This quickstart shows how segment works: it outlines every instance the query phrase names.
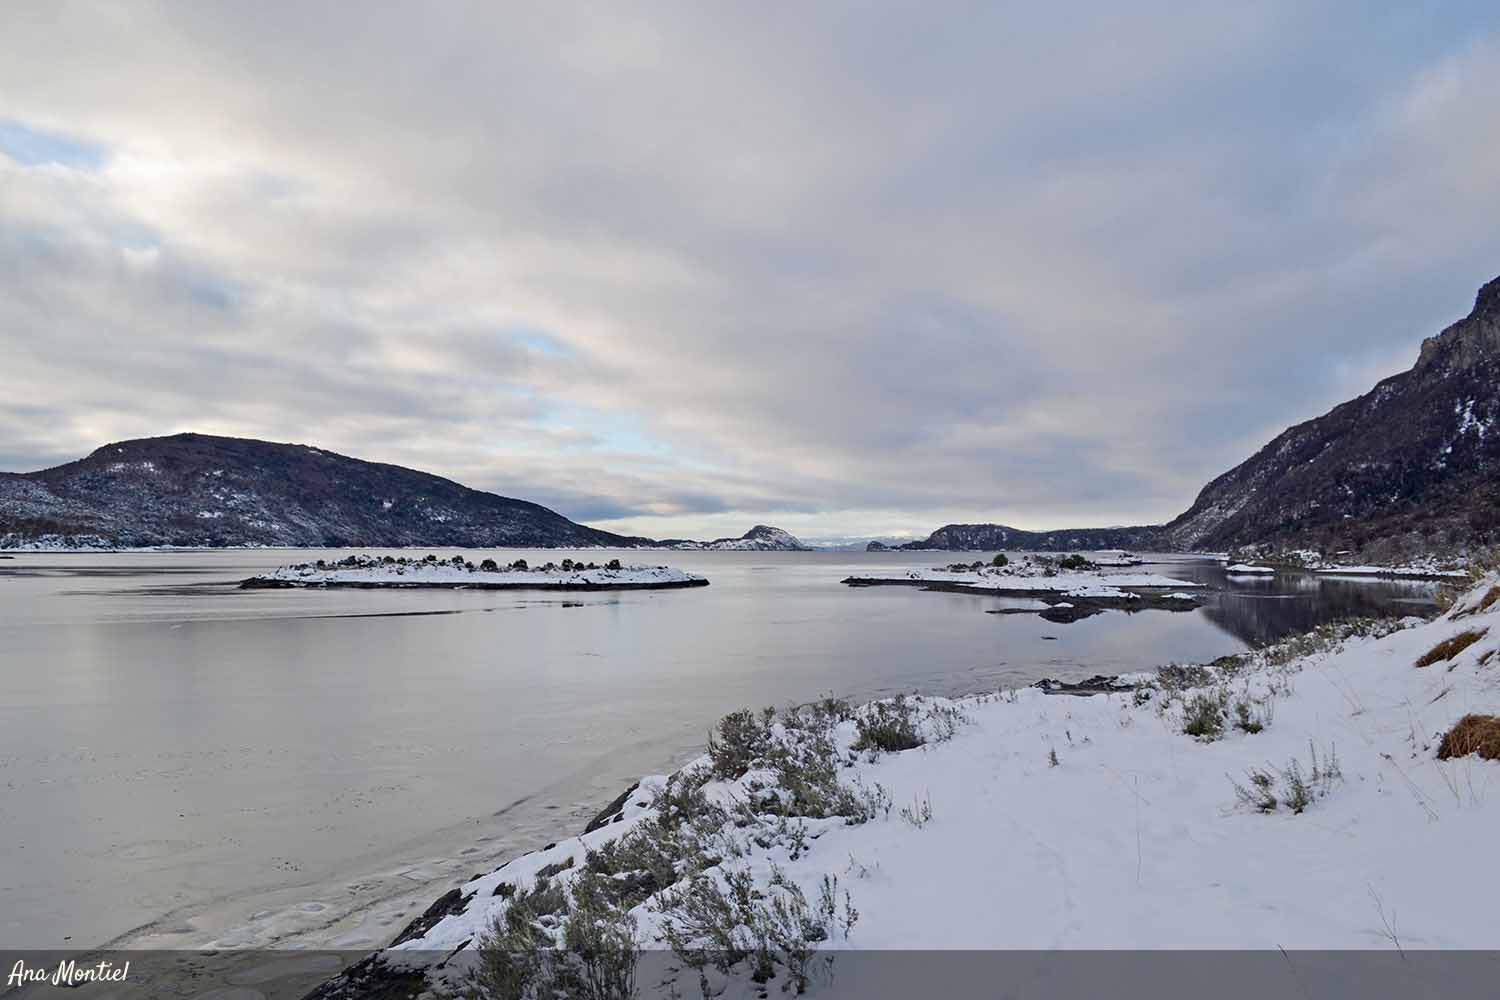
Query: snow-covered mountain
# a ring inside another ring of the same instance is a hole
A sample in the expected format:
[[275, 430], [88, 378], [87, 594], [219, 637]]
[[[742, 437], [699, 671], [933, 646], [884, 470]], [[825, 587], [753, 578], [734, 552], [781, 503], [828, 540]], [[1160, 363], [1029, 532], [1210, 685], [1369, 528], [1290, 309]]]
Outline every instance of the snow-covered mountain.
[[1356, 560], [1393, 563], [1425, 555], [1446, 555], [1500, 543], [1500, 349], [1500, 277], [1481, 287], [1470, 314], [1424, 342], [1414, 368], [1381, 381], [1369, 392], [1317, 418], [1289, 428], [1246, 461], [1208, 483], [1190, 508], [1166, 525], [1032, 532], [995, 524], [950, 524], [903, 548], [966, 550], [1054, 550], [1108, 548], [1215, 551], [1254, 546], [1267, 551], [1314, 550], [1325, 554], [1344, 553]]
[[362, 461], [310, 446], [193, 434], [109, 443], [82, 460], [28, 474], [0, 473], [0, 546], [280, 546], [639, 547], [653, 544], [650, 539], [627, 537], [581, 525], [541, 505], [471, 489], [437, 476], [397, 466]]
[[1421, 553], [1493, 544], [1500, 540], [1500, 360], [1500, 281], [1499, 277], [1481, 288], [1470, 314], [1424, 342], [1414, 368], [1380, 381], [1370, 392], [1280, 434], [1253, 457], [1207, 484], [1190, 509], [1164, 527], [1164, 536], [1179, 548], [1220, 549], [1250, 545], [1354, 552], [1373, 559], [1396, 560]]
[[757, 524], [739, 538], [722, 538], [706, 542], [686, 540], [668, 540], [659, 544], [680, 549], [730, 551], [810, 551], [812, 547], [805, 544], [792, 534], [780, 528]]

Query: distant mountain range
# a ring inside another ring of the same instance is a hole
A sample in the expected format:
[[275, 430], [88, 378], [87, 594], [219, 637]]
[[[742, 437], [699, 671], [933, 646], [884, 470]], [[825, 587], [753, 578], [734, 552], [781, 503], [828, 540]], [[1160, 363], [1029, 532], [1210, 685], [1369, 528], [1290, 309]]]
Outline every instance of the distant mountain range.
[[[58, 547], [238, 546], [349, 547], [658, 547], [664, 544], [645, 537], [625, 536], [584, 526], [538, 504], [471, 489], [447, 479], [398, 466], [362, 461], [313, 447], [188, 433], [107, 444], [83, 459], [30, 474], [0, 473], [0, 548], [42, 544]], [[794, 549], [804, 546], [782, 530], [758, 525], [740, 539], [665, 543], [697, 548]]]
[[1029, 532], [994, 524], [946, 526], [901, 548], [992, 550], [1006, 548], [1045, 550], [1108, 548], [1211, 551], [1248, 548], [1267, 553], [1304, 549], [1346, 554], [1360, 560], [1391, 563], [1419, 556], [1455, 554], [1500, 543], [1500, 317], [1500, 277], [1481, 287], [1470, 314], [1424, 342], [1414, 368], [1379, 382], [1369, 393], [1283, 432], [1252, 457], [1207, 484], [1189, 509], [1166, 525]]

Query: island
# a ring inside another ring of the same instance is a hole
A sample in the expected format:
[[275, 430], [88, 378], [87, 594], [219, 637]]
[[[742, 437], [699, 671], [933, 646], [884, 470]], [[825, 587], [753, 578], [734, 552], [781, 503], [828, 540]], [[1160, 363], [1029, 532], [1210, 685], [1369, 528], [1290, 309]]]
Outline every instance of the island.
[[850, 587], [911, 586], [930, 591], [977, 594], [996, 597], [1032, 599], [1032, 606], [991, 609], [994, 614], [1037, 614], [1048, 622], [1067, 623], [1108, 610], [1133, 611], [1151, 609], [1188, 612], [1201, 606], [1201, 599], [1190, 591], [1203, 589], [1201, 584], [1152, 573], [1103, 571], [1105, 565], [1121, 565], [1116, 562], [1099, 563], [1078, 555], [1055, 558], [1032, 554], [1011, 562], [1002, 553], [990, 564], [979, 562], [909, 570], [897, 576], [850, 576], [841, 581]]
[[323, 560], [286, 566], [240, 581], [240, 589], [330, 588], [397, 589], [435, 589], [595, 591], [675, 589], [708, 586], [706, 577], [665, 566], [622, 565], [617, 558], [600, 564], [566, 558], [557, 563], [549, 562], [534, 568], [521, 558], [503, 566], [488, 557], [477, 564], [458, 555], [443, 560], [432, 554], [418, 560], [404, 557], [358, 555], [331, 562]]

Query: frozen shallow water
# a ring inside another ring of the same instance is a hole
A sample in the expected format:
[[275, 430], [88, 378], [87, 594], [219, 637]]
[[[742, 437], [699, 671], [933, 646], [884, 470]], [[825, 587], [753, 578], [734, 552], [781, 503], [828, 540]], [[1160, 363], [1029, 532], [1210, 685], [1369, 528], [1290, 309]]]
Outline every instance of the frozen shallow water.
[[[585, 559], [665, 563], [710, 577], [711, 587], [688, 591], [552, 594], [446, 591], [237, 591], [237, 580], [284, 563], [349, 551], [24, 555], [0, 564], [0, 942], [30, 948], [125, 943], [169, 946], [301, 944], [377, 947], [438, 892], [507, 856], [570, 832], [638, 774], [667, 768], [695, 753], [716, 717], [737, 707], [802, 701], [830, 692], [859, 699], [913, 689], [946, 694], [1209, 659], [1333, 616], [1392, 608], [1421, 610], [1429, 585], [1292, 578], [1230, 580], [1211, 562], [1153, 568], [1226, 589], [1197, 612], [1110, 613], [1071, 625], [980, 612], [1008, 604], [1001, 599], [894, 588], [848, 589], [837, 582], [850, 574], [945, 564], [948, 553], [584, 552]], [[496, 558], [560, 559], [571, 552], [505, 552]]]

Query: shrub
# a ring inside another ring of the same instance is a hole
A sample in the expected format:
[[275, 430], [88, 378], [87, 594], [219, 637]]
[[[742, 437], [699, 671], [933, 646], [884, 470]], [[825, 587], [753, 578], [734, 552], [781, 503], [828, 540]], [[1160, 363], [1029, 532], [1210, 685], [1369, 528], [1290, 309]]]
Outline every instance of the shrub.
[[1074, 571], [1087, 569], [1092, 565], [1088, 559], [1078, 554], [1069, 554], [1063, 558], [1058, 562], [1058, 566], [1062, 569]]
[[1439, 662], [1451, 660], [1486, 635], [1488, 630], [1467, 630], [1440, 642], [1415, 662], [1416, 667], [1423, 668]]
[[1490, 715], [1466, 714], [1443, 737], [1437, 755], [1439, 759], [1457, 758], [1477, 753], [1481, 758], [1500, 761], [1500, 716]]
[[[518, 890], [478, 943], [478, 963], [472, 974], [472, 982], [487, 996], [502, 1000], [519, 1000], [523, 998], [568, 997], [583, 1000], [627, 1000], [635, 995], [635, 969], [638, 958], [634, 918], [611, 903], [599, 876], [585, 873], [573, 883], [571, 915], [566, 893], [539, 880], [536, 890]], [[559, 942], [555, 929], [565, 920]]]
[[934, 817], [929, 795], [925, 795], [919, 799], [914, 797], [911, 806], [903, 806], [899, 812], [901, 818], [918, 830], [926, 826]]
[[757, 891], [753, 876], [746, 870], [698, 874], [662, 904], [663, 933], [679, 959], [699, 972], [706, 996], [709, 990], [704, 970], [711, 965], [726, 975], [742, 962], [748, 962], [752, 981], [764, 986], [784, 967], [788, 981], [783, 988], [803, 994], [810, 983], [815, 945], [831, 939], [840, 930], [846, 939], [858, 916], [846, 891], [839, 907], [837, 877], [824, 876], [817, 904], [809, 905], [804, 893], [773, 865], [768, 892]]
[[495, 560], [487, 558], [481, 562], [479, 567], [481, 571], [488, 572], [498, 572], [499, 568]]
[[1335, 749], [1331, 745], [1324, 756], [1320, 757], [1314, 744], [1309, 740], [1310, 764], [1305, 771], [1298, 758], [1292, 758], [1286, 766], [1273, 773], [1270, 769], [1253, 768], [1248, 771], [1249, 788], [1230, 779], [1239, 801], [1262, 813], [1274, 812], [1283, 804], [1295, 814], [1300, 814], [1313, 802], [1327, 796], [1335, 783], [1343, 778]]
[[1215, 693], [1199, 692], [1184, 707], [1183, 733], [1207, 742], [1215, 740], [1222, 736], [1224, 728], [1224, 709], [1226, 697], [1223, 691]]
[[620, 560], [617, 557], [608, 561], [605, 565], [605, 569], [612, 570], [619, 570], [622, 568]]
[[1257, 702], [1247, 696], [1236, 699], [1233, 705], [1234, 727], [1248, 734], [1257, 734], [1269, 727], [1274, 716], [1274, 703], [1269, 700]]
[[527, 561], [524, 559], [517, 559], [510, 564], [510, 570], [526, 571], [529, 567]]
[[570, 558], [564, 558], [561, 562], [561, 569], [564, 571], [571, 571], [574, 567], [574, 561]]
[[997, 567], [1004, 567], [1008, 565], [1009, 561], [1005, 553], [1002, 552], [997, 554], [992, 561], [992, 566]]
[[915, 706], [901, 694], [894, 699], [870, 704], [855, 720], [859, 735], [853, 747], [859, 750], [874, 749], [889, 752], [897, 752], [912, 749], [922, 745], [925, 741], [918, 728]]
[[710, 732], [707, 749], [715, 777], [725, 780], [732, 780], [741, 776], [765, 755], [770, 741], [769, 726], [749, 710], [739, 710], [723, 717], [717, 725], [717, 735]]

